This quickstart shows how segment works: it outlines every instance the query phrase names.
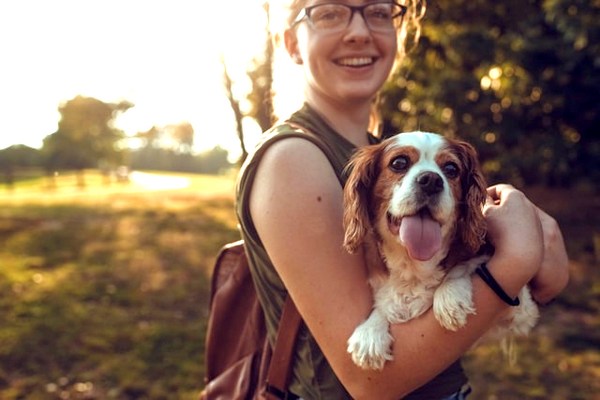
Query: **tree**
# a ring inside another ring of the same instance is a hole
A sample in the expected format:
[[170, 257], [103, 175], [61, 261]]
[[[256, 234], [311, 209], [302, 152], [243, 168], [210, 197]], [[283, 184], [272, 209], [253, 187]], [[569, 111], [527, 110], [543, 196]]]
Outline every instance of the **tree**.
[[222, 58], [221, 63], [223, 66], [223, 77], [226, 94], [233, 112], [236, 124], [236, 131], [242, 154], [239, 161], [240, 165], [246, 158], [248, 154], [244, 141], [243, 118], [245, 118], [241, 109], [240, 102], [233, 93], [233, 82], [227, 68], [224, 58]]
[[39, 167], [40, 161], [40, 151], [24, 145], [14, 145], [7, 148], [0, 150], [0, 169], [3, 173], [6, 184], [11, 189], [13, 188], [15, 176], [15, 171], [20, 168], [24, 168]]
[[159, 128], [153, 125], [148, 131], [138, 132], [135, 136], [143, 141], [144, 145], [142, 146], [150, 148], [153, 147], [158, 147], [158, 141], [160, 137], [161, 132]]
[[271, 127], [275, 121], [272, 102], [273, 66], [274, 52], [271, 34], [267, 28], [264, 54], [257, 55], [253, 60], [247, 74], [252, 83], [252, 89], [247, 98], [250, 104], [250, 108], [246, 116], [255, 119], [263, 132]]
[[58, 126], [58, 130], [44, 139], [42, 151], [44, 156], [45, 166], [48, 172], [60, 169], [70, 169], [78, 171], [81, 179], [79, 184], [84, 185], [82, 171], [86, 168], [97, 167], [101, 164], [115, 166], [122, 162], [124, 152], [116, 146], [124, 136], [123, 132], [113, 127], [113, 122], [118, 113], [123, 112], [132, 107], [131, 103], [124, 101], [115, 104], [108, 103], [92, 98], [78, 96], [58, 106], [61, 117]]
[[197, 156], [198, 163], [200, 164], [200, 170], [202, 173], [215, 174], [219, 173], [231, 167], [231, 165], [228, 161], [228, 151], [218, 146], [208, 151], [206, 151]]
[[223, 66], [225, 90], [236, 120], [236, 129], [242, 153], [238, 162], [240, 165], [245, 160], [248, 154], [244, 141], [243, 119], [247, 117], [254, 119], [258, 124], [262, 131], [269, 129], [274, 122], [274, 116], [272, 102], [272, 91], [273, 73], [272, 69], [273, 61], [273, 45], [268, 20], [269, 16], [268, 3], [265, 3], [264, 8], [267, 19], [265, 30], [265, 43], [264, 52], [256, 55], [246, 73], [251, 82], [252, 88], [246, 97], [248, 106], [248, 110], [243, 111], [240, 99], [235, 96], [233, 90], [233, 81], [227, 70], [226, 64], [224, 59], [220, 60]]
[[171, 140], [175, 143], [176, 149], [179, 152], [191, 154], [193, 148], [194, 140], [194, 130], [192, 125], [188, 122], [184, 122], [177, 124], [167, 125], [165, 128], [166, 131]]
[[600, 48], [600, 8], [597, 3], [584, 0], [510, 0], [492, 3], [481, 0], [443, 0], [430, 3], [424, 23], [422, 39], [414, 53], [409, 54], [404, 67], [384, 92], [385, 134], [416, 129], [436, 131], [470, 140], [479, 150], [490, 180], [507, 179], [515, 183], [567, 185], [576, 177], [598, 182], [599, 176], [600, 143], [595, 131], [598, 124], [599, 110], [596, 94], [600, 89], [599, 60]]

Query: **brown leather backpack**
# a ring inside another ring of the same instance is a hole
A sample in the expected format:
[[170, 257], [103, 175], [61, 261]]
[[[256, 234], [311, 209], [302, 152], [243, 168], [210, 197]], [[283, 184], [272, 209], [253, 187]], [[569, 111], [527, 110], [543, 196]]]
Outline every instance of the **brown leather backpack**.
[[209, 317], [206, 337], [205, 360], [206, 370], [205, 387], [200, 396], [200, 400], [286, 399], [295, 397], [287, 390], [292, 364], [293, 350], [301, 318], [290, 298], [286, 299], [274, 348], [272, 350], [266, 335], [266, 329], [263, 312], [257, 298], [242, 240], [224, 246], [217, 257], [212, 279]]

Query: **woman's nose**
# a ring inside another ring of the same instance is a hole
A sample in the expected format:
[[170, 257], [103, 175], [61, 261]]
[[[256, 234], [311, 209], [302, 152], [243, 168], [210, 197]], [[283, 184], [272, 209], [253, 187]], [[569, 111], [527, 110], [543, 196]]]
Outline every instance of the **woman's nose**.
[[366, 21], [361, 13], [357, 11], [355, 11], [352, 16], [349, 24], [346, 30], [348, 37], [354, 40], [362, 38], [367, 38], [367, 39], [371, 37], [371, 32], [368, 26]]

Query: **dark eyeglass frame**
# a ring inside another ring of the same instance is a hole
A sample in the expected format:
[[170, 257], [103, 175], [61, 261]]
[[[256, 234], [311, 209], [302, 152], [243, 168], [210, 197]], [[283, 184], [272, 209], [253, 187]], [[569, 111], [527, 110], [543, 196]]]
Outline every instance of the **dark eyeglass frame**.
[[[326, 5], [335, 5], [344, 7], [350, 9], [351, 13], [346, 26], [343, 29], [347, 28], [351, 22], [356, 12], [360, 14], [369, 29], [373, 30], [370, 26], [364, 14], [365, 9], [376, 4], [390, 4], [399, 7], [399, 12], [391, 16], [391, 21], [399, 17], [402, 18], [405, 16], [408, 9], [407, 7], [396, 2], [382, 1], [365, 4], [360, 6], [353, 6], [341, 3], [322, 3], [303, 8], [297, 17], [291, 25], [291, 28], [293, 28], [306, 19], [314, 29], [314, 25], [311, 18], [311, 13], [314, 8]], [[374, 31], [382, 31], [377, 29]], [[391, 31], [395, 29], [390, 29]]]

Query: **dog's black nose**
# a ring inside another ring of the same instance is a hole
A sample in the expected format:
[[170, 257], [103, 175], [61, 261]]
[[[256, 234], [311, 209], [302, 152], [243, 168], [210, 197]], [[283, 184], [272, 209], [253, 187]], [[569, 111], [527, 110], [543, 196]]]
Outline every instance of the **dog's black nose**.
[[442, 191], [444, 187], [444, 183], [442, 177], [438, 174], [434, 172], [424, 172], [417, 176], [416, 180], [420, 188], [428, 195], [433, 195], [438, 193]]

